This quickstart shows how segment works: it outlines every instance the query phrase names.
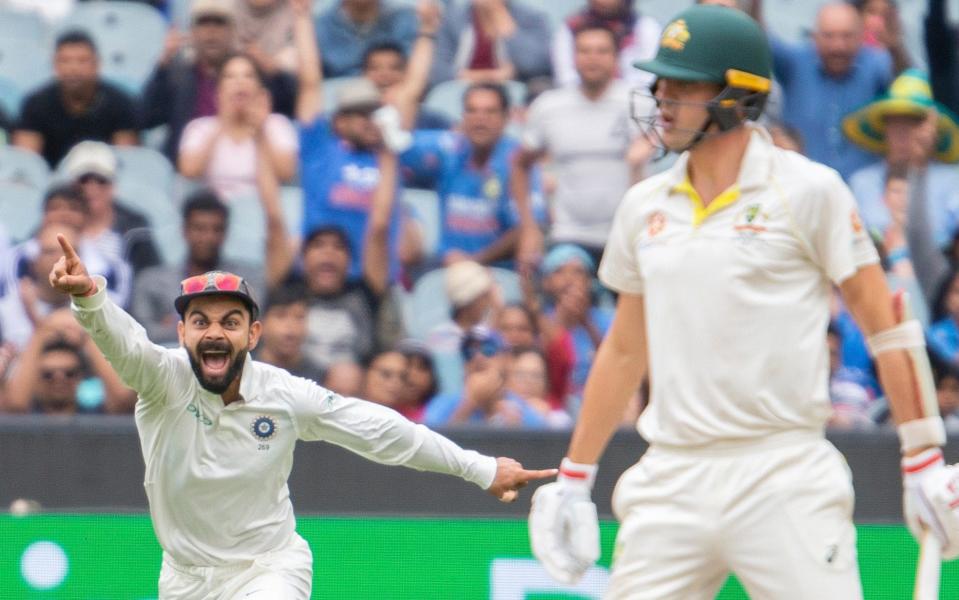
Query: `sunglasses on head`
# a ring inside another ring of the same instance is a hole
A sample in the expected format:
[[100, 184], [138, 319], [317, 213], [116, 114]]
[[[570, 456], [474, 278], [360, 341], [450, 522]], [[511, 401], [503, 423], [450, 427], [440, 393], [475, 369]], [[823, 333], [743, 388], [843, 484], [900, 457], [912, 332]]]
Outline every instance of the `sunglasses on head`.
[[209, 273], [190, 277], [181, 281], [181, 294], [193, 294], [206, 291], [216, 291], [231, 292], [238, 291], [242, 282], [242, 278], [233, 273]]

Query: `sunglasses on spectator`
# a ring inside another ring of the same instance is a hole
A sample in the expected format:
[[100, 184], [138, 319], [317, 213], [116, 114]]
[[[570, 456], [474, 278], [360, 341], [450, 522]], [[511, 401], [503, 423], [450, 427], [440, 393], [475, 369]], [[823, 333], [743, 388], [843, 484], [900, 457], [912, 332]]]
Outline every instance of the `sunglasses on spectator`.
[[239, 290], [241, 284], [242, 278], [234, 274], [222, 272], [221, 273], [197, 275], [184, 279], [181, 283], [181, 294], [193, 294], [205, 291], [213, 291], [234, 292]]
[[67, 369], [63, 368], [43, 369], [40, 373], [40, 377], [45, 381], [54, 381], [58, 376], [70, 380], [77, 379], [81, 373], [79, 366]]
[[78, 180], [81, 185], [85, 185], [89, 183], [95, 183], [102, 186], [108, 185], [113, 182], [109, 179], [100, 175], [89, 173], [81, 176]]

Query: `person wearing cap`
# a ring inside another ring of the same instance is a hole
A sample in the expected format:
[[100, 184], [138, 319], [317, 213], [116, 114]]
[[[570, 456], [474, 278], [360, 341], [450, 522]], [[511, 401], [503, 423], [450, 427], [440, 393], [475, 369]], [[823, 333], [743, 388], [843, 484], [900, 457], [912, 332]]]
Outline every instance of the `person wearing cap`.
[[772, 59], [764, 29], [741, 10], [697, 4], [675, 16], [664, 28], [656, 58], [635, 65], [657, 76], [652, 92], [658, 106], [654, 132], [665, 150], [680, 153], [673, 166], [631, 188], [618, 209], [599, 271], [600, 281], [619, 294], [615, 318], [597, 353], [585, 387], [583, 405], [557, 482], [539, 487], [532, 500], [530, 527], [532, 550], [552, 577], [569, 584], [579, 580], [601, 555], [596, 510], [590, 496], [600, 457], [645, 376], [650, 380], [650, 399], [637, 423], [650, 448], [619, 480], [611, 505], [620, 522], [607, 599], [713, 598], [732, 572], [754, 600], [862, 599], [857, 561], [851, 478], [843, 459], [823, 434], [831, 412], [828, 390], [828, 353], [824, 339], [834, 285], [864, 333], [897, 424], [903, 456], [904, 512], [912, 532], [941, 547], [944, 558], [959, 556], [959, 496], [948, 485], [959, 467], [945, 467], [942, 455], [945, 433], [936, 403], [921, 325], [911, 317], [902, 298], [892, 299], [874, 246], [858, 215], [854, 199], [837, 171], [776, 146], [758, 124], [771, 83]]
[[332, 78], [356, 76], [361, 73], [362, 57], [369, 46], [378, 42], [391, 41], [399, 43], [407, 53], [412, 47], [418, 32], [417, 16], [413, 8], [385, 0], [339, 0], [317, 17], [314, 43], [323, 49], [322, 67], [324, 76]]
[[[300, 131], [300, 169], [304, 198], [304, 207], [302, 229], [304, 237], [319, 226], [335, 225], [346, 232], [353, 250], [349, 273], [352, 278], [361, 276], [366, 249], [363, 243], [368, 224], [374, 190], [380, 177], [377, 154], [384, 147], [395, 153], [404, 149], [391, 143], [395, 136], [406, 138], [408, 134], [397, 129], [408, 129], [412, 123], [419, 94], [400, 93], [391, 105], [396, 111], [383, 110], [384, 102], [379, 89], [367, 78], [356, 78], [342, 85], [337, 92], [335, 112], [330, 116], [324, 112], [320, 63], [309, 5], [306, 1], [295, 6], [296, 15], [294, 34], [299, 56], [299, 90], [296, 114]], [[400, 211], [394, 211], [390, 223], [390, 248], [389, 259], [391, 278], [398, 276], [401, 229]], [[433, 16], [424, 20], [414, 53], [428, 57], [438, 20], [435, 8], [427, 12]], [[394, 125], [389, 128], [393, 135], [385, 135], [383, 116]], [[427, 75], [425, 71], [412, 78], [422, 82]], [[423, 59], [411, 58], [411, 62], [422, 63]]]
[[297, 440], [325, 440], [382, 463], [454, 475], [474, 483], [504, 501], [514, 501], [518, 489], [530, 481], [554, 475], [556, 470], [528, 471], [512, 459], [491, 457], [465, 450], [423, 426], [413, 424], [394, 411], [360, 399], [342, 397], [310, 381], [249, 358], [262, 333], [258, 304], [248, 283], [236, 274], [215, 270], [182, 280], [174, 305], [181, 319], [177, 325], [181, 349], [167, 349], [152, 343], [141, 326], [105, 296], [103, 277], [90, 275], [66, 238], [57, 238], [63, 253], [49, 275], [50, 286], [71, 297], [74, 315], [127, 385], [137, 391], [136, 421], [145, 463], [145, 485], [155, 532], [164, 552], [159, 581], [159, 599], [204, 598], [309, 600], [312, 586], [312, 552], [298, 533], [287, 484]]
[[[216, 116], [218, 107], [217, 75], [224, 62], [238, 49], [235, 6], [235, 0], [193, 0], [190, 7], [190, 29], [188, 35], [173, 29], [168, 34], [163, 52], [144, 88], [141, 112], [142, 128], [147, 129], [165, 125], [168, 127], [161, 151], [176, 165], [181, 136], [187, 124], [195, 118]], [[289, 73], [278, 70], [263, 77], [265, 86], [270, 92], [273, 112], [289, 116], [293, 114], [296, 91], [296, 79]]]
[[888, 171], [904, 168], [916, 172], [924, 172], [926, 206], [929, 221], [934, 227], [934, 242], [944, 248], [952, 239], [959, 225], [959, 153], [959, 123], [951, 111], [934, 100], [926, 73], [916, 69], [910, 69], [897, 77], [887, 93], [846, 116], [842, 123], [843, 132], [852, 143], [874, 154], [883, 157], [881, 161], [858, 170], [850, 178], [849, 183], [859, 205], [865, 225], [884, 236], [894, 221], [884, 201]]
[[152, 224], [140, 213], [127, 207], [122, 200], [116, 198], [117, 159], [112, 149], [105, 142], [85, 141], [73, 147], [63, 160], [63, 168], [65, 176], [80, 188], [87, 199], [88, 211], [83, 237], [92, 243], [105, 255], [117, 260], [129, 263], [135, 276], [145, 268], [161, 264], [160, 258], [150, 229]]
[[134, 145], [138, 143], [136, 110], [133, 100], [124, 92], [101, 78], [98, 52], [93, 39], [84, 31], [70, 30], [60, 34], [56, 39], [53, 60], [54, 80], [28, 95], [24, 100], [12, 139], [12, 145], [40, 154], [51, 168], [55, 168], [71, 147], [83, 140], [97, 140], [119, 145]]

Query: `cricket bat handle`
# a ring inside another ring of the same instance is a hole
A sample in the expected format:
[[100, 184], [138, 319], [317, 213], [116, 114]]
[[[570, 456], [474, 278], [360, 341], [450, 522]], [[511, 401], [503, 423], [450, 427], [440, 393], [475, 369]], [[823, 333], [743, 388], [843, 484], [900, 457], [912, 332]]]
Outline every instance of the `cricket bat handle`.
[[940, 588], [941, 556], [941, 544], [930, 530], [924, 530], [919, 557], [914, 595], [914, 600], [938, 600]]

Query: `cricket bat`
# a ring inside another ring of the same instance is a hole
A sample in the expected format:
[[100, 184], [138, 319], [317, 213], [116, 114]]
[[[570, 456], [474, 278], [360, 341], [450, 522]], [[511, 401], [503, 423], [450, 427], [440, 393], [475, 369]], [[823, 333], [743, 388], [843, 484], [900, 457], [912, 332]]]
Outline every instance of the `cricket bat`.
[[941, 546], [939, 542], [931, 531], [925, 530], [923, 534], [917, 568], [917, 572], [913, 600], [939, 600], [941, 561]]

